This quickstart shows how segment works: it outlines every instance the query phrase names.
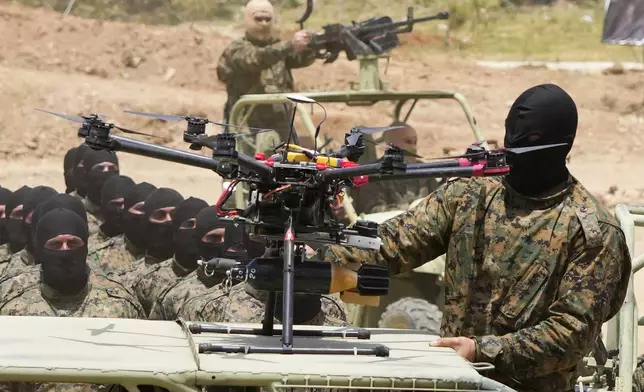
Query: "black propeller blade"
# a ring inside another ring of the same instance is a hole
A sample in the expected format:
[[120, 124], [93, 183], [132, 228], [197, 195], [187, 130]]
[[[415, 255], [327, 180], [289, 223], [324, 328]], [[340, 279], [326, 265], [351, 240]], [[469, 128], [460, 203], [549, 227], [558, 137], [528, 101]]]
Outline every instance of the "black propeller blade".
[[[170, 115], [141, 112], [125, 110], [126, 113], [130, 114], [143, 116], [150, 117], [169, 122], [177, 122], [183, 120], [190, 122], [204, 122], [225, 127], [240, 128], [247, 128], [252, 131], [256, 131], [251, 134], [261, 133], [263, 132], [274, 131], [273, 129], [261, 128], [250, 127], [228, 124], [213, 121], [206, 118], [189, 116]], [[246, 135], [245, 133], [240, 135]]]
[[158, 136], [153, 135], [117, 126], [114, 124], [104, 122], [106, 116], [100, 115], [92, 114], [88, 116], [80, 117], [59, 113], [54, 112], [36, 108], [35, 110], [56, 116], [63, 118], [76, 123], [85, 124], [99, 123], [110, 128], [114, 128], [128, 134], [134, 134], [156, 138], [158, 138]]

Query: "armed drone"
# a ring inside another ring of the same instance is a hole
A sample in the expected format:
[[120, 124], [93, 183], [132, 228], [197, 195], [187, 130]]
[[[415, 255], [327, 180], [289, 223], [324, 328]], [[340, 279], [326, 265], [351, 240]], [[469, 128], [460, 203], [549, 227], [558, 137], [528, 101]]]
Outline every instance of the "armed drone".
[[[335, 220], [331, 206], [342, 201], [345, 188], [355, 188], [375, 181], [435, 177], [473, 177], [506, 175], [510, 170], [505, 156], [558, 146], [562, 144], [511, 149], [486, 150], [480, 142], [469, 147], [465, 155], [426, 162], [409, 164], [404, 161], [405, 151], [391, 144], [377, 163], [357, 164], [364, 151], [364, 136], [371, 133], [397, 129], [402, 127], [366, 128], [355, 127], [345, 134], [344, 143], [338, 153], [326, 154], [290, 143], [297, 134], [294, 128], [295, 106], [288, 141], [274, 149], [274, 154], [268, 157], [260, 153], [252, 157], [236, 150], [236, 138], [243, 134], [228, 132], [232, 126], [197, 117], [164, 115], [126, 111], [131, 114], [142, 115], [169, 121], [188, 121], [183, 137], [192, 149], [209, 148], [213, 158], [111, 134], [112, 128], [133, 134], [145, 134], [105, 123], [103, 116], [95, 115], [76, 117], [44, 111], [81, 124], [77, 134], [92, 148], [120, 151], [212, 170], [232, 184], [221, 196], [215, 206], [221, 218], [246, 226], [251, 240], [266, 242], [267, 250], [266, 256], [245, 261], [218, 258], [199, 262], [210, 275], [218, 268], [227, 270], [227, 285], [234, 281], [243, 281], [256, 289], [268, 292], [265, 315], [261, 328], [236, 328], [205, 324], [191, 324], [192, 333], [234, 333], [270, 336], [281, 334], [281, 345], [263, 346], [199, 344], [199, 352], [366, 355], [389, 356], [389, 348], [381, 345], [358, 348], [293, 347], [293, 336], [336, 336], [370, 339], [370, 332], [364, 329], [336, 330], [293, 329], [294, 294], [321, 294], [340, 293], [344, 302], [358, 302], [388, 294], [389, 275], [387, 266], [373, 265], [342, 266], [322, 261], [305, 260], [305, 245], [333, 244], [377, 251], [381, 245], [376, 222], [359, 221], [349, 228]], [[248, 203], [246, 209], [227, 209], [224, 205], [239, 182], [247, 183], [250, 189]], [[281, 331], [274, 328], [275, 302], [278, 291], [283, 293]], [[319, 104], [314, 100], [298, 94], [290, 94], [287, 98], [295, 104]], [[224, 132], [213, 136], [206, 135], [205, 128], [208, 123], [224, 126]], [[315, 130], [315, 141], [327, 116], [324, 110], [324, 118]], [[253, 128], [254, 133], [269, 130]]]

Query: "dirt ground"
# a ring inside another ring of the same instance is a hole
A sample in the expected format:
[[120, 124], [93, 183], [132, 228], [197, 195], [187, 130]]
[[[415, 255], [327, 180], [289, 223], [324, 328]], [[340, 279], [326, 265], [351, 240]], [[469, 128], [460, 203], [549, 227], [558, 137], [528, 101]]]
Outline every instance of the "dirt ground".
[[[0, 2], [0, 160], [0, 184], [13, 190], [21, 185], [49, 184], [63, 190], [62, 158], [67, 149], [78, 144], [75, 124], [34, 111], [40, 108], [76, 115], [98, 112], [117, 124], [160, 136], [157, 140], [145, 139], [188, 150], [181, 139], [184, 124], [168, 124], [122, 113], [125, 109], [173, 114], [205, 115], [214, 120], [221, 119], [225, 99], [224, 86], [217, 81], [215, 68], [218, 57], [226, 44], [240, 33], [231, 29], [191, 25], [159, 27], [86, 20]], [[465, 94], [485, 138], [502, 141], [505, 115], [512, 102], [524, 90], [538, 83], [557, 83], [571, 93], [579, 107], [580, 121], [577, 139], [571, 157], [570, 169], [587, 187], [611, 206], [618, 202], [635, 203], [644, 201], [644, 178], [639, 171], [644, 163], [642, 148], [644, 119], [639, 112], [644, 103], [644, 83], [640, 73], [589, 75], [535, 68], [500, 70], [477, 68], [473, 63], [449, 56], [422, 56], [422, 48], [412, 36], [409, 40], [417, 45], [416, 54], [403, 50], [391, 62], [384, 77], [396, 90], [452, 90]], [[474, 140], [459, 104], [445, 100], [418, 103], [410, 122], [421, 133], [419, 153], [427, 157], [441, 156], [446, 151], [461, 152]], [[186, 196], [198, 196], [214, 204], [221, 190], [221, 181], [215, 174], [208, 171], [120, 153], [122, 173], [161, 186], [171, 186]], [[349, 81], [357, 80], [357, 63], [340, 60], [330, 65], [319, 64], [294, 72], [299, 90], [346, 90]], [[338, 138], [353, 125], [383, 126], [390, 122], [391, 107], [383, 104], [370, 109], [328, 105], [329, 118], [321, 132]], [[644, 235], [638, 235], [638, 249], [644, 249]], [[644, 303], [644, 291], [638, 291], [639, 303]]]

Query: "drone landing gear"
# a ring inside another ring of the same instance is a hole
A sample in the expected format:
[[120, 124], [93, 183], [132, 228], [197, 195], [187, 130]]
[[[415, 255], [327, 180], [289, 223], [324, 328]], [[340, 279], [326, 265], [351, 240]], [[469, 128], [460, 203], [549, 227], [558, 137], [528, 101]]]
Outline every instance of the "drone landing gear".
[[370, 339], [370, 332], [365, 329], [333, 330], [311, 329], [293, 329], [293, 289], [295, 249], [295, 241], [292, 232], [292, 220], [289, 220], [284, 242], [280, 246], [284, 251], [283, 288], [283, 306], [282, 329], [275, 329], [274, 324], [276, 301], [276, 292], [269, 292], [265, 302], [265, 312], [261, 328], [254, 328], [232, 327], [203, 324], [193, 324], [189, 326], [191, 333], [202, 333], [200, 332], [227, 334], [236, 334], [262, 336], [271, 336], [281, 335], [282, 346], [227, 345], [206, 343], [199, 344], [199, 353], [233, 353], [298, 354], [339, 355], [360, 355], [384, 357], [389, 357], [389, 348], [383, 345], [368, 347], [325, 348], [321, 347], [293, 347], [293, 336], [308, 337], [331, 337], [354, 338], [361, 340]]
[[[281, 347], [246, 346], [234, 345], [221, 345], [202, 342], [199, 346], [199, 353], [210, 353], [214, 352], [227, 353], [242, 353], [249, 354], [254, 353], [277, 354], [304, 354], [349, 355], [388, 356], [388, 348], [384, 346], [379, 346], [372, 348], [328, 348], [298, 347], [288, 346], [283, 343]], [[266, 309], [261, 328], [228, 327], [224, 326], [201, 324], [192, 324], [189, 329], [194, 333], [204, 332], [211, 333], [269, 336], [284, 335], [284, 328], [274, 328], [274, 321], [276, 292], [270, 292], [265, 303]], [[360, 340], [370, 339], [370, 332], [365, 329], [336, 330], [308, 329], [293, 329], [290, 336], [313, 337], [327, 337], [356, 338]]]

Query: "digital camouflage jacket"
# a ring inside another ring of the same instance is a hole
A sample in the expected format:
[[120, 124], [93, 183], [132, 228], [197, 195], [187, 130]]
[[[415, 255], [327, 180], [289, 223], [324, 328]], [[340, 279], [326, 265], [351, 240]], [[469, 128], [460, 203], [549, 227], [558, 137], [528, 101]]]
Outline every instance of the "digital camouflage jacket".
[[496, 368], [491, 377], [519, 391], [557, 391], [572, 390], [582, 358], [590, 351], [602, 325], [618, 312], [624, 300], [631, 266], [630, 256], [624, 235], [614, 217], [572, 176], [562, 191], [549, 197], [536, 199], [521, 196], [499, 179], [487, 178], [460, 179], [448, 182], [414, 208], [380, 225], [379, 234], [384, 243], [379, 251], [367, 251], [331, 246], [320, 248], [319, 255], [327, 261], [343, 263], [355, 262], [388, 264], [392, 275], [407, 271], [442, 254], [446, 254], [444, 315], [442, 322], [442, 335], [448, 337], [473, 337], [477, 342], [476, 362], [491, 362]]

